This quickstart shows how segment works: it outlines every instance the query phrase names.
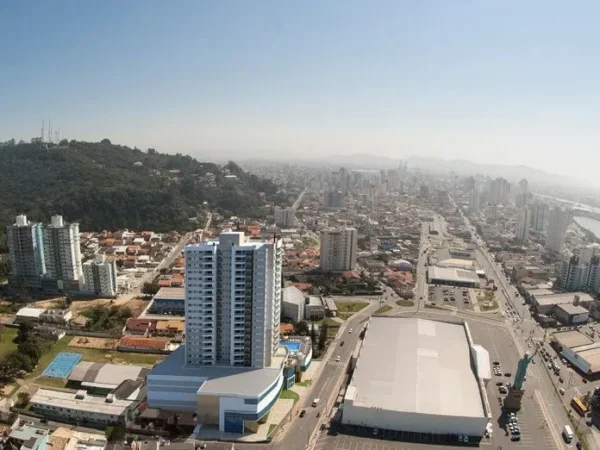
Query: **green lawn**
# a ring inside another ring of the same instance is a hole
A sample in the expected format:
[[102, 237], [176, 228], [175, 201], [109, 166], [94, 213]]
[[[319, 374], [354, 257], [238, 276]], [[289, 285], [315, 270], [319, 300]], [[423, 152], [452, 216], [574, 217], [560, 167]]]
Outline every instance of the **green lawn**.
[[414, 306], [414, 302], [410, 300], [399, 300], [395, 302], [398, 306], [407, 307], [409, 307]]
[[306, 381], [297, 382], [296, 385], [304, 387], [309, 387], [311, 384], [312, 380], [304, 380]]
[[66, 352], [79, 353], [83, 355], [82, 361], [100, 362], [120, 364], [144, 364], [151, 365], [160, 360], [164, 359], [164, 355], [119, 352], [115, 351], [109, 351], [98, 349], [89, 349], [69, 346], [68, 344], [73, 336], [65, 336], [63, 339], [53, 344], [42, 356], [38, 365], [34, 370], [27, 378], [40, 376], [57, 354], [61, 352]]
[[369, 302], [356, 302], [337, 301], [335, 304], [338, 310], [338, 316], [341, 318], [346, 319], [369, 305]]
[[15, 350], [17, 346], [12, 341], [16, 336], [17, 332], [17, 328], [11, 328], [4, 326], [0, 328], [0, 359], [4, 357], [7, 354]]
[[267, 437], [271, 436], [271, 435], [275, 429], [276, 429], [278, 425], [274, 424], [270, 424], [269, 427], [268, 434], [267, 432]]
[[383, 314], [391, 310], [392, 308], [392, 307], [388, 305], [384, 305], [375, 312], [375, 314]]
[[281, 391], [280, 398], [283, 399], [293, 399], [295, 404], [299, 399], [299, 395], [295, 392], [291, 390], [287, 390], [285, 389]]

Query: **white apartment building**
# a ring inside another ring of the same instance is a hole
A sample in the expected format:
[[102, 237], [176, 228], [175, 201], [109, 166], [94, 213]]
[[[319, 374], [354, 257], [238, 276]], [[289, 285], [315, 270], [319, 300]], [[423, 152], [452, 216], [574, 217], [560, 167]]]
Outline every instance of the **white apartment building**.
[[258, 421], [268, 413], [278, 398], [283, 385], [283, 367], [289, 351], [279, 345], [279, 326], [282, 290], [281, 285], [283, 250], [282, 240], [276, 236], [269, 242], [248, 240], [243, 233], [227, 231], [220, 234], [219, 240], [187, 246], [185, 250], [186, 272], [185, 300], [186, 342], [147, 375], [148, 401], [150, 407], [175, 411], [196, 411], [198, 424], [217, 425], [221, 431], [235, 433], [255, 431]]
[[46, 267], [46, 277], [52, 280], [56, 280], [58, 289], [63, 290], [67, 287], [79, 287], [83, 272], [81, 260], [80, 248], [79, 223], [65, 224], [61, 215], [54, 215], [51, 219], [51, 224], [44, 226], [42, 230], [45, 263]]
[[296, 225], [295, 209], [291, 207], [285, 208], [275, 207], [274, 210], [275, 225], [280, 228], [286, 229], [290, 228], [294, 228]]
[[279, 329], [281, 294], [281, 272], [283, 252], [281, 239], [274, 238], [272, 242], [252, 241], [246, 240], [243, 232], [222, 232], [218, 241], [186, 247], [186, 363], [196, 365], [224, 365], [263, 368], [271, 365], [271, 358], [279, 345]]
[[117, 295], [117, 270], [115, 261], [106, 261], [105, 255], [97, 255], [94, 259], [83, 264], [83, 270], [84, 282], [82, 288], [82, 292], [92, 295], [107, 297], [113, 297]]
[[571, 212], [563, 209], [559, 207], [555, 207], [551, 212], [549, 216], [548, 228], [545, 245], [546, 250], [557, 253], [562, 253], [564, 247], [566, 231], [571, 222], [572, 218]]
[[339, 228], [335, 229], [326, 229], [321, 232], [320, 261], [320, 266], [323, 271], [330, 272], [339, 272], [347, 270], [352, 270], [356, 267], [357, 247], [357, 230], [354, 228]]
[[14, 224], [7, 227], [7, 243], [9, 250], [9, 256], [11, 267], [10, 280], [12, 284], [28, 288], [41, 288], [41, 276], [46, 273], [42, 232], [42, 225], [39, 223], [33, 223], [28, 221], [26, 215], [18, 215]]
[[515, 237], [518, 241], [523, 242], [527, 241], [529, 237], [529, 227], [531, 219], [531, 210], [527, 207], [523, 207], [518, 210]]
[[542, 232], [546, 231], [548, 225], [549, 215], [549, 207], [546, 203], [536, 202], [532, 207], [531, 226], [535, 231]]

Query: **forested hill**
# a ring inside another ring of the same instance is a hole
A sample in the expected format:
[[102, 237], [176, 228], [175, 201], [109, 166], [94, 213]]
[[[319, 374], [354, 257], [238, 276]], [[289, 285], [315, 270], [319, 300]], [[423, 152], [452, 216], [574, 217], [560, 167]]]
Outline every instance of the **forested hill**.
[[0, 143], [0, 235], [4, 234], [6, 225], [13, 223], [15, 214], [26, 213], [31, 220], [49, 222], [52, 214], [62, 214], [67, 221], [79, 221], [81, 230], [94, 230], [126, 228], [165, 231], [174, 229], [183, 230], [194, 227], [188, 219], [198, 215], [205, 200], [211, 210], [228, 214], [254, 216], [258, 215], [265, 200], [259, 198], [258, 192], [264, 192], [267, 199], [286, 204], [286, 199], [272, 182], [249, 174], [232, 162], [224, 166], [200, 162], [190, 156], [162, 154], [152, 149], [144, 151], [114, 144], [106, 139], [97, 143], [62, 140], [60, 145], [44, 144], [37, 142], [16, 144], [12, 141]]

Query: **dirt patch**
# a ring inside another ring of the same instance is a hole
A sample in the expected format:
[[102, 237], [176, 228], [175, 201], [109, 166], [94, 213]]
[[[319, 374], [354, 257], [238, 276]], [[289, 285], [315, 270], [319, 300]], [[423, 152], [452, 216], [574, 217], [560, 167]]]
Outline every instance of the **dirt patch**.
[[89, 348], [105, 350], [114, 350], [116, 347], [118, 341], [114, 339], [103, 338], [99, 338], [83, 336], [76, 336], [70, 341], [69, 346], [76, 347], [85, 348]]
[[149, 303], [150, 302], [139, 299], [134, 298], [119, 306], [131, 308], [132, 313], [132, 317], [138, 317], [148, 305]]
[[71, 312], [72, 312], [74, 317], [79, 316], [80, 312], [86, 309], [92, 308], [96, 306], [106, 305], [110, 304], [111, 299], [97, 299], [93, 300], [73, 301], [70, 307]]
[[60, 302], [64, 300], [66, 298], [62, 297], [57, 297], [55, 298], [41, 301], [35, 302], [35, 306], [41, 308], [49, 309], [56, 308]]

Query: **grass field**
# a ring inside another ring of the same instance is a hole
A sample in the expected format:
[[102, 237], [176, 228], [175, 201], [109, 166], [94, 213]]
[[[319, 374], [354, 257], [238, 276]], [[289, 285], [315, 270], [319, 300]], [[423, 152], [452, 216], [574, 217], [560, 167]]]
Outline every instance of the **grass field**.
[[392, 308], [392, 307], [388, 305], [385, 305], [383, 306], [377, 310], [374, 314], [383, 314], [391, 310]]
[[352, 315], [368, 306], [370, 304], [367, 302], [356, 302], [336, 301], [335, 303], [338, 310], [338, 317], [345, 319], [349, 318]]
[[280, 395], [281, 400], [282, 399], [293, 399], [295, 404], [299, 399], [299, 395], [295, 392], [291, 390], [289, 390], [283, 389]]
[[4, 326], [0, 328], [0, 360], [7, 354], [16, 349], [17, 345], [12, 342], [16, 336], [17, 332], [17, 328], [10, 328]]
[[400, 300], [396, 301], [396, 303], [398, 306], [409, 307], [414, 306], [414, 302], [410, 300]]
[[82, 360], [85, 361], [110, 363], [121, 364], [134, 364], [151, 365], [160, 360], [164, 359], [164, 355], [160, 355], [137, 353], [129, 353], [112, 351], [108, 351], [97, 349], [75, 348], [68, 345], [71, 338], [66, 337], [52, 345], [50, 349], [43, 354], [38, 365], [34, 370], [27, 378], [40, 376], [45, 369], [59, 352], [77, 352], [83, 355]]

